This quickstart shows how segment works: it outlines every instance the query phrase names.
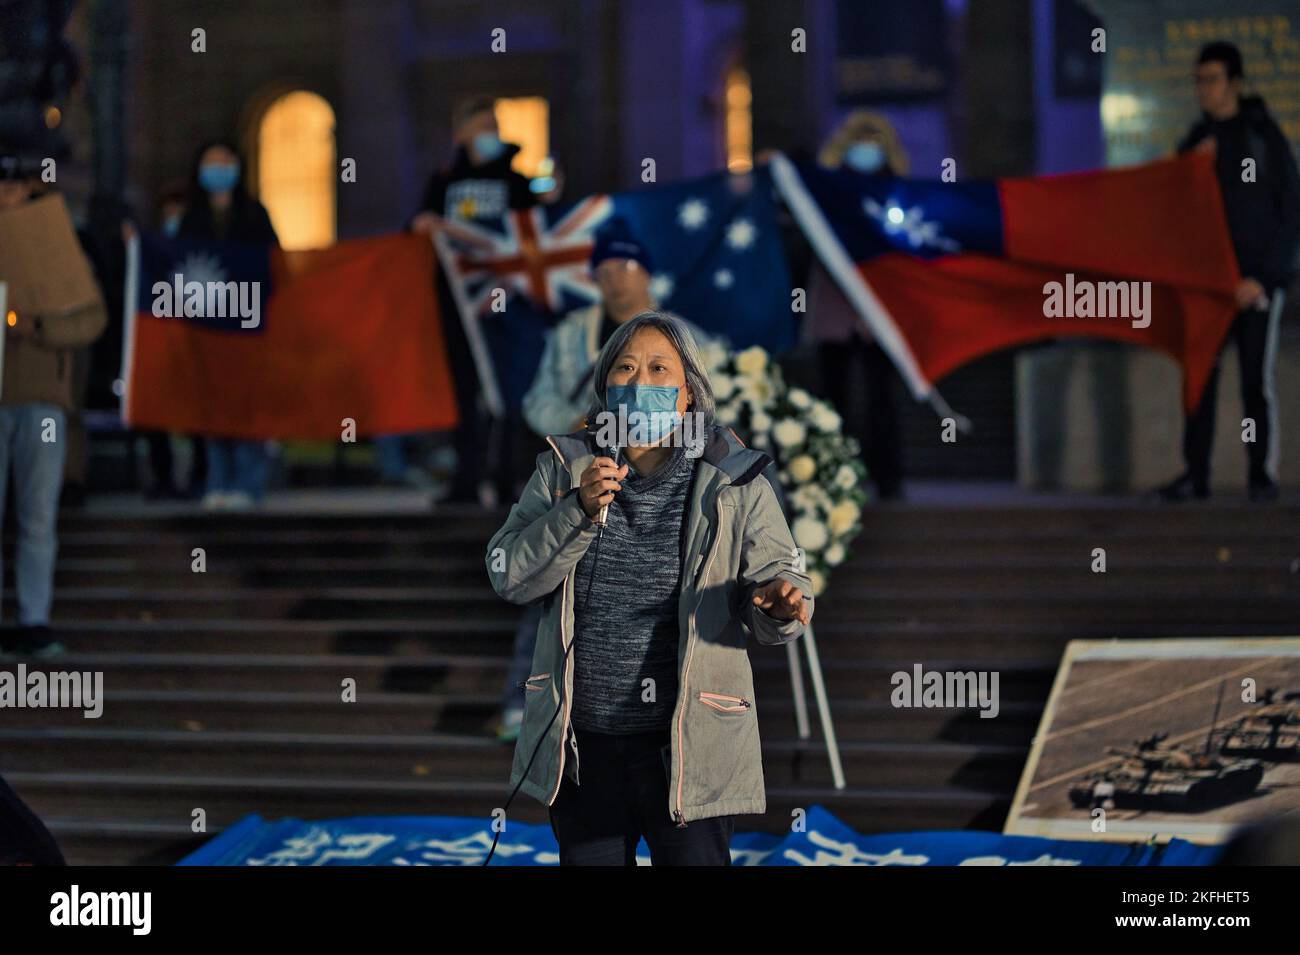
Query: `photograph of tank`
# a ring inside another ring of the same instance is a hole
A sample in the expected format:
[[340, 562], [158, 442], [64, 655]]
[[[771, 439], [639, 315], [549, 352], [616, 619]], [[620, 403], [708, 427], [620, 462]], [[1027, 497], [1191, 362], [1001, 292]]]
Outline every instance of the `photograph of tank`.
[[1262, 639], [1171, 639], [1143, 641], [1072, 641], [1067, 648], [1004, 829], [1005, 833], [1110, 840], [1183, 838], [1206, 843], [1223, 841], [1235, 825], [1283, 816], [1300, 808], [1300, 637]]

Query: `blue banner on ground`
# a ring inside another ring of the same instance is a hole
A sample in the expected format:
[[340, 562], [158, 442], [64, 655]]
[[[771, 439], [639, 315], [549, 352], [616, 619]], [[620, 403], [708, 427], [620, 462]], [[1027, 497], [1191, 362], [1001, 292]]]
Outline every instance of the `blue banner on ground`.
[[[1105, 843], [1005, 835], [991, 832], [959, 830], [859, 835], [819, 805], [808, 810], [803, 831], [782, 836], [755, 832], [735, 832], [731, 845], [733, 864], [774, 866], [975, 865], [1214, 865], [1222, 847], [1202, 846], [1177, 839], [1161, 845]], [[493, 834], [481, 820], [461, 817], [359, 817], [311, 822], [290, 819], [270, 823], [253, 813], [233, 825], [177, 864], [261, 866], [282, 865], [481, 865], [491, 846]], [[550, 826], [515, 823], [500, 837], [492, 865], [557, 865], [560, 859]], [[650, 864], [649, 850], [643, 839], [638, 849], [638, 864]]]

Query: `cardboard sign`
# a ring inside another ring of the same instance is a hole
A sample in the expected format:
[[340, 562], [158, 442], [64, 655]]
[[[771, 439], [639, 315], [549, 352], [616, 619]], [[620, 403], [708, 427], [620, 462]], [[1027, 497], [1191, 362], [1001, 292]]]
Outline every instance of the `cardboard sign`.
[[77, 237], [63, 198], [60, 194], [51, 194], [0, 213], [0, 281], [8, 283], [8, 308], [17, 313], [18, 321], [30, 320], [35, 315], [59, 315], [94, 302], [98, 296], [96, 284], [88, 261]]

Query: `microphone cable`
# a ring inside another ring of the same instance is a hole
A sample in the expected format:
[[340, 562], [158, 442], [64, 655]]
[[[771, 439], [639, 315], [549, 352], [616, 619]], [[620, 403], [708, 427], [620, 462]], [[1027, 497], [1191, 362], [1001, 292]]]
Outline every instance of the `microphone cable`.
[[[576, 645], [578, 636], [575, 618], [574, 638], [570, 643], [563, 656], [560, 674], [560, 699], [559, 704], [540, 736], [519, 781], [506, 801], [503, 811], [508, 811], [509, 806], [522, 785], [555, 719], [563, 709], [568, 656]], [[598, 564], [600, 544], [607, 524], [607, 504], [600, 511], [601, 520], [592, 552], [592, 562], [584, 604], [588, 606]], [[498, 829], [494, 835], [492, 845], [486, 858], [482, 865], [487, 866], [493, 857], [502, 831]], [[618, 449], [611, 449], [611, 456], [617, 469]], [[568, 741], [561, 739], [561, 748], [566, 745]]]

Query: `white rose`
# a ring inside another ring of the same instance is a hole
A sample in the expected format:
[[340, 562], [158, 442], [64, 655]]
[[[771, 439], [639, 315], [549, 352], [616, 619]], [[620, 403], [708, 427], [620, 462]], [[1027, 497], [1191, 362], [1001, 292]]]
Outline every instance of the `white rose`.
[[823, 573], [816, 570], [809, 570], [808, 575], [812, 584], [814, 597], [819, 596], [823, 591], [826, 585], [826, 579]]
[[860, 508], [850, 499], [839, 503], [832, 508], [828, 517], [828, 523], [832, 532], [837, 536], [844, 534], [855, 524], [860, 515]]
[[791, 475], [796, 482], [803, 483], [809, 481], [816, 473], [816, 462], [808, 455], [804, 454], [797, 457], [790, 462], [789, 469]]
[[857, 476], [853, 468], [846, 464], [839, 467], [834, 479], [834, 485], [843, 490], [851, 490], [856, 486], [858, 481]]
[[735, 365], [737, 370], [744, 375], [755, 377], [761, 376], [767, 365], [767, 354], [764, 349], [759, 346], [754, 346], [737, 354], [735, 358]]
[[727, 360], [727, 351], [717, 342], [711, 341], [700, 349], [701, 357], [707, 368], [712, 369], [719, 367]]
[[798, 422], [790, 419], [785, 419], [776, 424], [772, 431], [772, 435], [777, 444], [786, 448], [797, 446], [805, 440], [806, 430], [804, 426]]
[[792, 531], [796, 544], [808, 551], [818, 551], [827, 544], [828, 536], [826, 527], [822, 522], [812, 518], [802, 517], [795, 520]]
[[756, 409], [765, 408], [771, 403], [772, 393], [771, 383], [765, 378], [754, 378], [744, 377], [738, 383], [738, 392], [743, 399]]
[[811, 407], [812, 403], [812, 399], [808, 392], [803, 389], [796, 388], [790, 390], [788, 394], [788, 398], [791, 404], [798, 409], [805, 410]]
[[843, 546], [838, 543], [834, 543], [828, 548], [823, 555], [828, 565], [835, 566], [843, 562], [846, 555]]
[[810, 417], [815, 427], [822, 432], [833, 432], [838, 430], [841, 425], [840, 415], [832, 409], [830, 405], [819, 401], [814, 405]]
[[737, 420], [737, 413], [734, 407], [728, 406], [724, 406], [717, 409], [716, 416], [719, 423], [729, 426], [735, 424]]
[[723, 373], [714, 373], [710, 378], [716, 400], [724, 400], [730, 396], [735, 389], [735, 382], [731, 375]]
[[756, 432], [767, 432], [773, 427], [773, 419], [766, 412], [760, 411], [752, 416], [751, 423], [752, 429]]

